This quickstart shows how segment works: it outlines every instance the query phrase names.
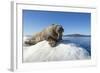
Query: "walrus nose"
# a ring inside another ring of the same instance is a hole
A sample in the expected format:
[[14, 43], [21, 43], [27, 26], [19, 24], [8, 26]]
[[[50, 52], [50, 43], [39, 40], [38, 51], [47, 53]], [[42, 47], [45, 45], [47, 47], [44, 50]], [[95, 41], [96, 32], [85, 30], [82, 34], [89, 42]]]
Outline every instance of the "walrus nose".
[[58, 32], [64, 32], [64, 29], [63, 28], [59, 28]]

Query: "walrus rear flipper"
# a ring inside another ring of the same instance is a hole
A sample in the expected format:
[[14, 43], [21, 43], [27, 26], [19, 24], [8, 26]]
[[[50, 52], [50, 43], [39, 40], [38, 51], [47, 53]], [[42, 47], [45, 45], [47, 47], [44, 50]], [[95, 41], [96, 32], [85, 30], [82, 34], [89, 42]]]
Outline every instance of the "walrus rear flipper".
[[28, 40], [24, 42], [26, 43], [24, 44], [29, 45], [35, 45], [36, 44], [34, 40]]

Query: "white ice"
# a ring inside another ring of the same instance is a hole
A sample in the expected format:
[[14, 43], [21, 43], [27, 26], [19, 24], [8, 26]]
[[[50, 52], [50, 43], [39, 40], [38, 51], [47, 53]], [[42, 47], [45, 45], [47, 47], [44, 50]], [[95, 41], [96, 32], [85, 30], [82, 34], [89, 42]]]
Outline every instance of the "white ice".
[[27, 46], [23, 46], [23, 61], [26, 62], [36, 62], [51, 61], [59, 61], [74, 60], [89, 59], [90, 59], [89, 53], [83, 48], [81, 47], [79, 47], [73, 43], [66, 44], [62, 43], [61, 43], [55, 47], [51, 47], [48, 43], [48, 41], [43, 41], [36, 44], [37, 45]]

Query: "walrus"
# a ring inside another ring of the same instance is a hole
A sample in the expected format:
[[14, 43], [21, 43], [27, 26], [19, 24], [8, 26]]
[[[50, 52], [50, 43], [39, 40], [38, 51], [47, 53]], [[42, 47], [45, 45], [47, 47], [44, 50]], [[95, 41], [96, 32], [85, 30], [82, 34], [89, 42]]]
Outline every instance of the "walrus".
[[32, 45], [34, 45], [38, 43], [39, 42], [44, 41], [42, 40], [47, 40], [51, 47], [53, 47], [57, 45], [57, 41], [58, 43], [61, 39], [62, 41], [62, 37], [64, 30], [62, 26], [57, 24], [53, 24], [44, 29], [40, 32], [35, 35], [31, 36], [33, 37], [31, 38], [27, 41], [25, 41], [25, 44]]

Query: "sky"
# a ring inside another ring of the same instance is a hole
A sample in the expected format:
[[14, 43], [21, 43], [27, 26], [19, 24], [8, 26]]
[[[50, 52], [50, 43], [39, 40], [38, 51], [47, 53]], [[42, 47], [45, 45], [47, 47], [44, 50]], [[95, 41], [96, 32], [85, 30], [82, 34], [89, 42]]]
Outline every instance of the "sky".
[[22, 15], [23, 21], [23, 29], [24, 35], [32, 35], [38, 32], [39, 32], [45, 28], [52, 24], [59, 24], [63, 26], [64, 30], [64, 35], [69, 34], [83, 34], [90, 35], [91, 33], [91, 13], [84, 13], [80, 12], [82, 13], [76, 12], [66, 12], [50, 11], [41, 11], [37, 10], [39, 11], [33, 10], [23, 10], [23, 17]]

